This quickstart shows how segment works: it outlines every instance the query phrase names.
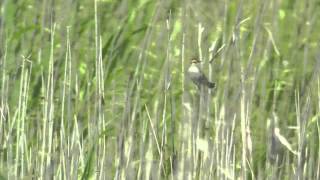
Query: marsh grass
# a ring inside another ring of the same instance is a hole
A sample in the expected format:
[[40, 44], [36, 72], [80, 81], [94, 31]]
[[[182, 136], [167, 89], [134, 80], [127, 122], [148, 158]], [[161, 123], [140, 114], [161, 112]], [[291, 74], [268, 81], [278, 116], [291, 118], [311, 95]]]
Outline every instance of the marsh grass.
[[[5, 1], [1, 2], [0, 31], [1, 81], [0, 136], [0, 179], [320, 179], [319, 116], [320, 109], [319, 56], [319, 26], [318, 15], [319, 3], [313, 0], [307, 1], [223, 1], [219, 2], [203, 1], [91, 1], [61, 2], [53, 1]], [[203, 61], [202, 68], [209, 78], [218, 85], [214, 90], [198, 89], [190, 81], [185, 73], [192, 56], [197, 56]]]

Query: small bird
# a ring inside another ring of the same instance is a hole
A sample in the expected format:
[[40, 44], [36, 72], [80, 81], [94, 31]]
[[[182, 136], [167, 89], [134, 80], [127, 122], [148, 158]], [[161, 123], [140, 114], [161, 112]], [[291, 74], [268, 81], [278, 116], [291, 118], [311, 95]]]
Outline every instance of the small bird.
[[201, 70], [199, 66], [200, 61], [198, 59], [194, 58], [192, 58], [190, 67], [188, 69], [188, 71], [187, 71], [190, 78], [193, 82], [194, 83], [195, 83], [200, 90], [202, 84], [208, 87], [209, 88], [213, 88], [215, 87], [215, 83], [209, 81], [202, 71]]

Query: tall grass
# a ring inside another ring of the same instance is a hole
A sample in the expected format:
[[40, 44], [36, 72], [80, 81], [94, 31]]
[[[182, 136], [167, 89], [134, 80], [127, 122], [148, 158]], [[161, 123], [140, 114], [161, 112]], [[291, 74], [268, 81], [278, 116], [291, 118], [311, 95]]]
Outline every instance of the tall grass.
[[[38, 1], [1, 1], [0, 32], [0, 72], [1, 76], [0, 139], [0, 179], [320, 179], [319, 121], [320, 103], [319, 64], [319, 27], [318, 16], [319, 3], [313, 0], [305, 1], [214, 1], [108, 1]], [[197, 88], [189, 79], [186, 73], [191, 57], [195, 56], [202, 60], [201, 67], [210, 80], [217, 83], [216, 89]]]

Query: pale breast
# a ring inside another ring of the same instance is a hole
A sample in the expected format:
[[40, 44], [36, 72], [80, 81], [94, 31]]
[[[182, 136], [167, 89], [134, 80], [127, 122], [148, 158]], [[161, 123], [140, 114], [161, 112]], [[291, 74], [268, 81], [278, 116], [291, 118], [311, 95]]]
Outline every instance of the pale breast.
[[201, 73], [198, 67], [193, 65], [189, 67], [188, 72], [191, 78], [197, 78], [201, 76]]
[[193, 65], [189, 67], [188, 71], [191, 73], [200, 73], [200, 72], [199, 68]]

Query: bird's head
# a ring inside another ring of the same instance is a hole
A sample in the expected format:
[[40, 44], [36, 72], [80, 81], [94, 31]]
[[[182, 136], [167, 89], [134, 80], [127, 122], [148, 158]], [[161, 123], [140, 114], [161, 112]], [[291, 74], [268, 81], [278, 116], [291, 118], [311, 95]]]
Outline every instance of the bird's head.
[[201, 62], [201, 61], [196, 58], [192, 58], [191, 60], [191, 64], [197, 64]]

